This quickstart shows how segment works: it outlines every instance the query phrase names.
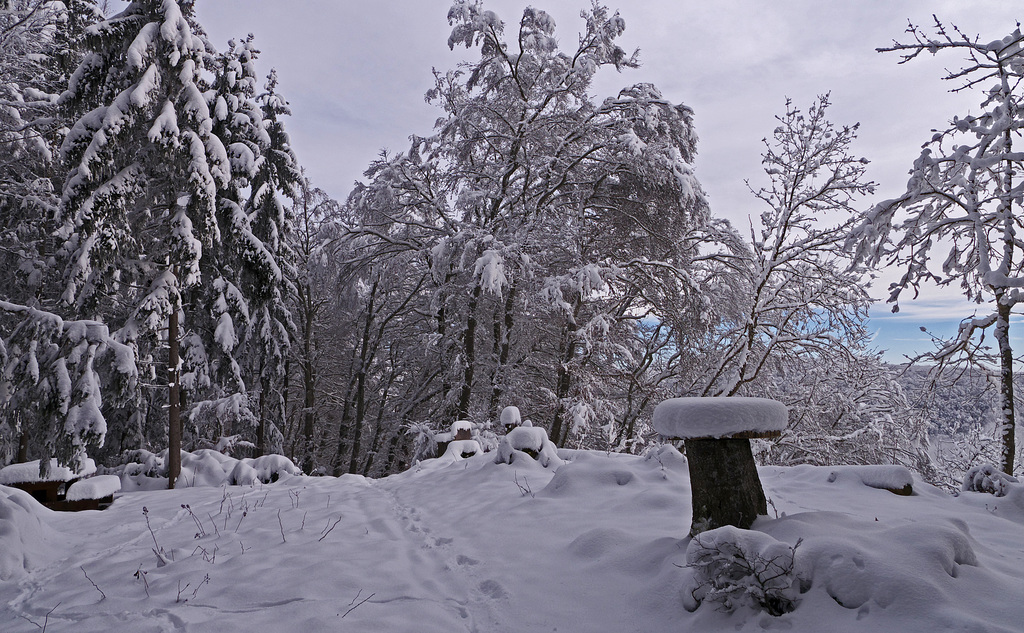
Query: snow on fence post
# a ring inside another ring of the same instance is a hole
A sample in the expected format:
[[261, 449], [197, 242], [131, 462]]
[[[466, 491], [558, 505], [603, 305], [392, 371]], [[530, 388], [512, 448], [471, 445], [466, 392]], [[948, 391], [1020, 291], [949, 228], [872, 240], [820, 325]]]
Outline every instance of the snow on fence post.
[[751, 438], [778, 437], [787, 425], [788, 413], [784, 404], [770, 399], [737, 397], [701, 397], [697, 398], [675, 398], [664, 401], [656, 407], [653, 418], [654, 427], [663, 436], [684, 441], [691, 482], [693, 514], [690, 535], [696, 534], [728, 524], [743, 529], [749, 528], [758, 515], [767, 514], [766, 499], [756, 468], [749, 442]]

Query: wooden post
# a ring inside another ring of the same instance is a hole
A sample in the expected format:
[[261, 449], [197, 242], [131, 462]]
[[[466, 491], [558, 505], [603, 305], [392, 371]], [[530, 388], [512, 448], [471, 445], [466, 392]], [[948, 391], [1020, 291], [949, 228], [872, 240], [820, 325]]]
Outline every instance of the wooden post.
[[759, 515], [767, 514], [767, 502], [757, 471], [749, 441], [754, 438], [778, 437], [787, 425], [788, 413], [784, 404], [763, 398], [712, 397], [708, 398], [677, 398], [664, 401], [656, 408], [653, 421], [657, 431], [669, 439], [684, 441], [689, 471], [692, 496], [692, 517], [690, 533], [693, 537], [704, 531], [728, 525], [747, 530]]
[[181, 448], [182, 432], [180, 418], [179, 352], [178, 329], [178, 309], [175, 305], [169, 318], [168, 327], [168, 341], [169, 347], [168, 370], [169, 401], [168, 418], [168, 487], [173, 490], [177, 478], [180, 474], [181, 466]]
[[730, 525], [745, 529], [749, 528], [757, 517], [767, 513], [766, 498], [757, 471], [748, 439], [685, 439], [685, 447], [690, 475], [693, 514], [690, 533], [695, 535], [709, 529]]

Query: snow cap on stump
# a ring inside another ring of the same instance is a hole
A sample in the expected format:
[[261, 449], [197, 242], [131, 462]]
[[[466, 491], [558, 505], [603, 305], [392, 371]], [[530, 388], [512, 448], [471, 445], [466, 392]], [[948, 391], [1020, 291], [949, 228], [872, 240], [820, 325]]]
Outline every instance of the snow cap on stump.
[[519, 426], [521, 423], [521, 416], [519, 408], [511, 405], [505, 407], [500, 414], [500, 422], [504, 427]]
[[653, 417], [653, 424], [656, 431], [664, 436], [682, 439], [716, 439], [737, 436], [755, 437], [759, 435], [773, 435], [787, 428], [788, 414], [786, 406], [776, 400], [748, 397], [690, 397], [665, 400], [656, 407]]

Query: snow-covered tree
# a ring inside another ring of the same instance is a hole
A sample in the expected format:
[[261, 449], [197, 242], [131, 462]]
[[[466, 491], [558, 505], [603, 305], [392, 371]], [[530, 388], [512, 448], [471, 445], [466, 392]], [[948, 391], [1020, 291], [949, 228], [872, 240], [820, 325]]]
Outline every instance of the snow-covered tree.
[[266, 90], [258, 99], [261, 111], [265, 144], [261, 149], [250, 184], [251, 194], [245, 209], [253, 237], [262, 247], [242, 256], [246, 278], [245, 289], [250, 298], [250, 313], [252, 321], [248, 345], [250, 371], [259, 387], [257, 453], [264, 454], [270, 432], [277, 439], [268, 445], [280, 453], [285, 411], [283, 397], [286, 359], [295, 327], [286, 302], [293, 289], [289, 286], [295, 275], [291, 268], [294, 257], [288, 238], [294, 219], [288, 206], [284, 204], [282, 196], [295, 197], [296, 188], [303, 179], [284, 126], [283, 117], [290, 114], [287, 103], [277, 91], [277, 75], [272, 71], [267, 81]]
[[751, 191], [765, 205], [758, 228], [752, 228], [749, 251], [722, 256], [723, 271], [730, 283], [739, 285], [740, 308], [722, 322], [704, 351], [711, 361], [706, 371], [695, 377], [694, 392], [713, 396], [738, 394], [767, 373], [778, 374], [783, 366], [835, 355], [861, 354], [862, 334], [869, 298], [859, 272], [850, 269], [850, 259], [842, 246], [857, 216], [856, 200], [874, 191], [874, 184], [863, 179], [867, 160], [851, 155], [850, 145], [856, 136], [857, 125], [838, 127], [827, 120], [828, 96], [822, 96], [804, 113], [788, 102], [762, 158], [771, 185]]
[[695, 142], [690, 109], [666, 101], [654, 86], [636, 85], [598, 104], [587, 93], [600, 68], [628, 69], [638, 63], [616, 43], [625, 22], [599, 4], [582, 13], [586, 25], [575, 50], [560, 50], [550, 16], [537, 8], [524, 10], [517, 34], [505, 42], [502, 20], [476, 2], [456, 2], [448, 14], [453, 27], [449, 46], [479, 47], [480, 58], [447, 73], [435, 73], [436, 84], [427, 97], [444, 111], [431, 137], [416, 137], [409, 153], [382, 157], [368, 173], [372, 181], [360, 194], [350, 238], [367, 259], [416, 254], [405, 266], [413, 280], [425, 272], [424, 298], [410, 304], [410, 309], [433, 316], [429, 353], [440, 372], [439, 418], [450, 421], [468, 417], [495, 420], [502, 405], [530, 403], [531, 415], [551, 426], [553, 440], [562, 444], [597, 421], [610, 422], [617, 415], [597, 376], [603, 373], [596, 356], [615, 354], [614, 337], [632, 337], [645, 315], [683, 320], [693, 315], [679, 296], [694, 296], [686, 268], [708, 220], [707, 207], [691, 166]]
[[286, 453], [308, 473], [316, 472], [325, 462], [319, 450], [330, 433], [323, 423], [329, 416], [329, 404], [326, 392], [330, 385], [331, 369], [341, 366], [334, 354], [340, 347], [337, 327], [344, 319], [336, 308], [337, 304], [336, 282], [338, 265], [330, 245], [342, 230], [339, 205], [325, 192], [315, 186], [303, 175], [292, 203], [293, 230], [286, 238], [294, 255], [294, 265], [290, 271], [292, 292], [290, 305], [296, 328], [295, 336], [290, 351], [292, 373], [286, 376], [290, 388], [284, 392], [291, 399], [285, 436]]
[[[212, 49], [191, 19], [192, 3], [169, 0], [138, 0], [113, 17], [86, 30], [90, 52], [74, 74], [61, 101], [77, 118], [62, 147], [62, 156], [71, 168], [62, 192], [62, 253], [68, 263], [62, 299], [84, 315], [104, 315], [108, 322], [120, 322], [116, 336], [134, 348], [154, 376], [162, 341], [169, 345], [167, 379], [170, 396], [168, 431], [173, 486], [181, 430], [177, 420], [182, 385], [178, 354], [179, 332], [191, 333], [190, 317], [203, 307], [183, 303], [183, 295], [193, 296], [200, 284], [217, 282], [204, 268], [223, 238], [218, 215], [222, 194], [232, 182], [232, 160], [222, 140], [214, 132], [216, 121], [206, 94], [203, 72]], [[191, 366], [204, 362], [187, 343], [185, 356], [194, 355]]]
[[18, 324], [0, 340], [0, 462], [9, 461], [11, 455], [5, 454], [18, 443], [19, 461], [24, 461], [29, 450], [40, 458], [40, 469], [47, 470], [53, 458], [77, 471], [83, 467], [88, 454], [104, 442], [107, 426], [102, 410], [105, 403], [133, 404], [136, 400], [138, 373], [133, 350], [110, 336], [106, 325], [96, 321], [65, 321], [53, 313], [0, 300], [0, 315], [17, 318]]
[[[969, 300], [989, 308], [962, 321], [957, 336], [926, 356], [940, 365], [965, 360], [998, 367], [1002, 417], [1000, 433], [1003, 446], [1001, 468], [1012, 475], [1015, 456], [1014, 357], [1010, 336], [1011, 314], [1024, 297], [1024, 248], [1019, 237], [1024, 199], [1024, 180], [1020, 176], [1024, 163], [1020, 137], [1024, 126], [1024, 37], [1018, 27], [1005, 37], [986, 43], [935, 20], [933, 35], [911, 24], [907, 31], [911, 40], [878, 50], [900, 52], [903, 64], [925, 53], [952, 51], [964, 54], [967, 62], [944, 78], [961, 84], [955, 91], [977, 91], [980, 100], [978, 113], [954, 116], [947, 128], [936, 131], [913, 165], [905, 194], [874, 206], [852, 238], [858, 242], [858, 255], [870, 264], [887, 264], [903, 269], [902, 277], [891, 285], [888, 301], [898, 310], [899, 301], [908, 288], [916, 296], [921, 284], [958, 285]], [[993, 351], [984, 342], [984, 333], [991, 330], [997, 346]]]
[[60, 143], [63, 121], [58, 115], [56, 102], [80, 56], [79, 49], [84, 27], [97, 18], [94, 4], [87, 0], [69, 0], [65, 3], [42, 0], [11, 0], [0, 13], [0, 244], [0, 270], [11, 279], [18, 278], [22, 283], [9, 285], [4, 291], [4, 299], [21, 303], [36, 304], [40, 301], [51, 303], [43, 286], [47, 280], [48, 259], [52, 254], [47, 238], [54, 228], [52, 222], [59, 200], [59, 181], [63, 176], [55, 152]]

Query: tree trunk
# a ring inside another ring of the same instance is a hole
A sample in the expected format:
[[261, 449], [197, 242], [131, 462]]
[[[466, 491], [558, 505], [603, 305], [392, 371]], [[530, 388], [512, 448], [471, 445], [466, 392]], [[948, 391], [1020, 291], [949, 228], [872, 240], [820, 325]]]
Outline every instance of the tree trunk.
[[168, 418], [168, 489], [173, 489], [181, 470], [181, 446], [182, 432], [180, 418], [179, 361], [179, 346], [178, 333], [179, 327], [177, 306], [172, 310], [168, 323], [168, 343], [169, 347], [168, 368], [169, 401]]
[[313, 357], [313, 337], [315, 321], [315, 311], [312, 299], [312, 291], [308, 288], [305, 294], [307, 298], [305, 305], [305, 316], [303, 328], [303, 355], [302, 362], [304, 399], [303, 404], [303, 471], [310, 474], [315, 466], [313, 443], [314, 427], [314, 412], [316, 400], [316, 376]]
[[767, 505], [748, 439], [686, 439], [685, 446], [691, 482], [693, 512], [690, 534], [695, 535], [707, 530], [727, 525], [732, 525], [741, 529], [748, 529], [757, 517], [767, 513]]
[[[265, 412], [266, 396], [266, 391], [268, 387], [268, 380], [261, 378], [261, 386], [258, 404], [258, 423], [257, 430], [256, 457], [263, 456], [266, 452], [266, 416]], [[264, 371], [263, 363], [261, 360], [261, 369], [260, 374]]]
[[314, 423], [314, 412], [316, 400], [314, 367], [311, 359], [307, 356], [303, 361], [303, 387], [304, 391], [303, 410], [303, 443], [302, 447], [303, 455], [303, 469], [307, 474], [311, 473], [314, 466], [313, 449]]
[[19, 437], [19, 441], [17, 455], [15, 462], [18, 463], [24, 463], [28, 461], [28, 453], [29, 435], [27, 431], [23, 430], [22, 431]]
[[1001, 431], [1002, 439], [1002, 470], [1008, 475], [1013, 475], [1015, 455], [1015, 417], [1013, 371], [1013, 351], [1010, 344], [1009, 332], [1011, 307], [1002, 301], [1002, 291], [997, 296], [997, 305], [998, 315], [995, 328], [995, 333], [999, 348], [1001, 365], [1000, 370], [1000, 391], [1002, 411], [1002, 427]]
[[494, 344], [496, 363], [492, 376], [492, 391], [489, 406], [489, 412], [491, 420], [497, 421], [499, 408], [504, 390], [504, 382], [507, 378], [504, 374], [510, 353], [511, 333], [514, 322], [515, 297], [517, 289], [517, 280], [515, 280], [510, 287], [504, 303], [503, 312], [503, 322], [497, 318], [499, 314], [495, 314], [494, 329]]
[[458, 419], [468, 419], [476, 362], [475, 345], [477, 321], [477, 307], [482, 288], [478, 282], [474, 287], [467, 310], [467, 319], [463, 337], [464, 361], [465, 365], [456, 414]]
[[551, 431], [551, 439], [559, 448], [563, 447], [568, 438], [569, 426], [566, 420], [564, 401], [568, 396], [571, 386], [571, 364], [575, 357], [577, 344], [576, 335], [578, 328], [576, 319], [582, 306], [582, 300], [578, 295], [574, 302], [573, 314], [566, 323], [560, 343], [558, 358], [559, 364], [556, 379], [556, 409]]

